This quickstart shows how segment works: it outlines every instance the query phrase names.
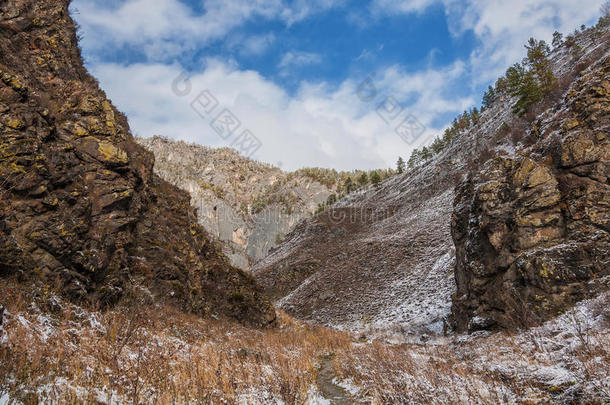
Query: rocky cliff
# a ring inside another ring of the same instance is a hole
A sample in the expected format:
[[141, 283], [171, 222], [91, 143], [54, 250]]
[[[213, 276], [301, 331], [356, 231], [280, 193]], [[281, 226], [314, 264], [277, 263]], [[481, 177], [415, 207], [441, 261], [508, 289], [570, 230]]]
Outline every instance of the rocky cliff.
[[90, 300], [101, 305], [112, 305], [128, 292], [138, 291], [160, 302], [165, 301], [200, 314], [227, 315], [252, 324], [266, 324], [274, 319], [274, 310], [249, 276], [230, 266], [226, 258], [202, 227], [198, 226], [187, 195], [153, 174], [154, 157], [133, 141], [125, 118], [106, 98], [94, 79], [83, 68], [73, 22], [68, 13], [68, 1], [2, 0], [0, 7], [0, 276], [24, 278], [57, 289], [74, 300]]
[[[173, 141], [161, 137], [141, 138], [136, 140], [155, 155], [155, 172], [164, 179], [190, 193], [192, 206], [196, 208], [199, 222], [212, 235], [220, 240], [224, 252], [235, 266], [245, 270], [249, 269], [252, 264], [261, 259], [287, 235], [299, 221], [312, 216], [320, 203], [324, 203], [330, 195], [336, 192], [337, 181], [329, 177], [327, 182], [321, 183], [302, 171], [286, 172], [274, 167], [245, 158], [230, 148], [215, 149], [197, 145]], [[337, 179], [341, 177], [341, 173], [336, 173]]]
[[610, 111], [610, 58], [607, 54], [581, 73], [558, 103], [537, 117], [536, 143], [513, 154], [500, 156], [489, 161], [480, 172], [473, 173], [457, 190], [452, 225], [452, 232], [457, 252], [456, 278], [457, 292], [454, 302], [453, 312], [458, 330], [473, 330], [498, 326], [528, 326], [554, 315], [586, 297], [610, 287]]

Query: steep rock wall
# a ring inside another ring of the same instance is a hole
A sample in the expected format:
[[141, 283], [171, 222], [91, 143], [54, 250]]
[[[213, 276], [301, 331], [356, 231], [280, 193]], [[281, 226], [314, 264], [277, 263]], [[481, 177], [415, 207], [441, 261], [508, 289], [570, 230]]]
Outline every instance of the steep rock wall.
[[129, 291], [142, 291], [158, 302], [166, 301], [186, 310], [202, 314], [227, 315], [252, 324], [266, 324], [274, 319], [274, 309], [249, 276], [231, 267], [219, 248], [196, 222], [187, 194], [170, 185], [153, 174], [153, 156], [134, 142], [124, 116], [115, 109], [83, 67], [73, 23], [68, 13], [68, 1], [3, 0], [0, 6], [0, 276], [25, 278], [57, 289], [74, 300], [88, 300], [103, 305], [112, 305]]

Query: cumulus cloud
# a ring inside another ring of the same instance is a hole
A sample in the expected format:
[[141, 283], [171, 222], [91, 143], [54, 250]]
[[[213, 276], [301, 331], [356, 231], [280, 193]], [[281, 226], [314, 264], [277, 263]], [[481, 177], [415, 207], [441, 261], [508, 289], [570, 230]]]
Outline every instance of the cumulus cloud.
[[507, 66], [517, 61], [524, 56], [525, 51], [523, 46], [530, 37], [551, 41], [554, 30], [569, 33], [582, 24], [591, 23], [599, 14], [599, 0], [545, 0], [533, 2], [529, 0], [514, 0], [510, 2], [499, 0], [470, 0], [466, 2], [454, 0], [445, 0], [448, 19], [451, 28], [456, 35], [471, 30], [480, 39], [480, 46], [475, 49], [470, 62], [475, 72], [475, 77], [482, 81], [492, 80], [505, 70]]
[[468, 31], [473, 32], [479, 41], [479, 46], [473, 50], [470, 62], [473, 72], [472, 79], [482, 82], [493, 80], [510, 65], [524, 56], [524, 45], [530, 37], [551, 41], [553, 31], [569, 32], [582, 24], [591, 23], [599, 16], [600, 0], [542, 0], [538, 1], [522, 0], [372, 0], [371, 8], [376, 16], [407, 14], [422, 12], [432, 5], [443, 5], [449, 27], [454, 36], [458, 36]]
[[[78, 10], [78, 22], [86, 28], [87, 33], [83, 40], [82, 46], [91, 52], [108, 50], [114, 47], [132, 46], [144, 52], [147, 58], [153, 61], [167, 61], [185, 52], [208, 45], [212, 42], [224, 37], [233, 30], [248, 21], [258, 18], [281, 21], [288, 25], [305, 18], [313, 13], [321, 12], [335, 5], [333, 1], [321, 0], [310, 2], [301, 1], [291, 2], [283, 0], [205, 0], [203, 13], [197, 14], [179, 0], [127, 0], [119, 4], [98, 0], [75, 0], [72, 4], [72, 10]], [[265, 45], [265, 39], [261, 38], [262, 42], [256, 43], [255, 39], [250, 44], [252, 50]]]

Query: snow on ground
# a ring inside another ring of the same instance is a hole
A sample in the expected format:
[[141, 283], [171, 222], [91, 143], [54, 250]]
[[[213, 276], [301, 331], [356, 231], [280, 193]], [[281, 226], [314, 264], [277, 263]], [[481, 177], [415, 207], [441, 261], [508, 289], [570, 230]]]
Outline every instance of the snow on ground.
[[353, 397], [355, 398], [359, 397], [359, 396], [361, 389], [353, 380], [354, 379], [349, 379], [341, 380], [335, 377], [332, 381], [333, 383], [342, 388], [347, 392]]
[[318, 387], [311, 387], [311, 388], [308, 393], [308, 397], [307, 401], [304, 405], [331, 405], [331, 401], [325, 398], [324, 398], [317, 388]]
[[0, 405], [8, 405], [11, 403], [11, 399], [8, 394], [0, 394]]
[[[569, 402], [583, 393], [592, 398], [610, 399], [610, 382], [607, 351], [598, 351], [600, 344], [608, 346], [608, 328], [610, 324], [610, 291], [594, 299], [581, 302], [571, 310], [540, 326], [516, 333], [480, 333], [469, 335], [430, 336], [426, 342], [410, 340], [408, 336], [378, 334], [374, 343], [371, 335], [365, 340], [354, 340], [349, 347], [338, 348], [334, 362], [337, 372], [332, 377], [332, 383], [342, 388], [353, 397], [370, 403], [376, 399], [379, 403], [407, 403], [413, 390], [424, 390], [426, 399], [439, 398], [453, 390], [450, 397], [459, 402], [471, 402], [470, 391], [475, 390], [477, 397], [490, 398], [497, 396], [505, 403], [517, 403], [540, 400], [551, 391], [558, 403]], [[194, 350], [200, 351], [211, 346], [211, 353], [221, 350], [222, 342], [211, 338], [201, 345], [183, 336], [180, 328], [169, 335], [149, 330], [142, 337], [148, 344], [141, 350], [146, 357], [150, 348], [161, 348], [176, 359], [188, 361]], [[33, 390], [40, 398], [53, 398], [68, 390], [77, 398], [93, 398], [100, 403], [119, 403], [129, 401], [107, 387], [85, 389], [66, 376], [50, 376], [45, 382]], [[50, 342], [63, 336], [50, 316], [50, 320], [38, 313], [7, 313], [8, 325], [13, 325], [32, 333], [32, 343], [43, 346], [45, 336]], [[235, 404], [284, 404], [277, 391], [271, 392], [268, 388], [251, 385], [235, 393]], [[269, 381], [279, 378], [304, 378], [291, 374], [280, 374], [267, 363], [249, 364], [245, 362], [242, 367], [256, 367], [259, 371], [259, 378]], [[81, 329], [96, 330], [90, 320], [99, 318], [99, 314], [85, 314], [83, 310], [81, 324], [75, 323], [74, 330], [85, 341], [88, 334]], [[311, 386], [302, 402], [310, 405], [329, 404], [315, 387]], [[243, 350], [246, 356], [250, 356], [250, 349], [237, 349], [243, 346], [239, 344], [225, 351], [226, 356], [244, 360], [237, 352]], [[281, 348], [289, 355], [286, 359], [298, 359], [299, 343], [295, 341], [295, 346]], [[125, 348], [122, 357], [127, 363], [135, 362], [133, 347]], [[444, 256], [434, 265], [441, 267], [452, 261], [450, 256]], [[156, 394], [149, 390], [142, 390], [142, 398], [153, 398]], [[0, 405], [8, 404], [10, 397], [0, 393]], [[229, 338], [237, 333], [230, 329], [220, 339]], [[239, 361], [234, 363], [235, 371], [240, 369]], [[419, 404], [422, 396], [416, 396], [414, 401]], [[74, 353], [82, 353], [76, 345]], [[188, 329], [195, 329], [198, 325], [190, 325]], [[312, 358], [318, 358], [318, 352], [312, 354]], [[222, 392], [218, 392], [219, 398], [226, 395]], [[250, 331], [256, 334], [264, 332]]]
[[235, 402], [239, 405], [263, 404], [276, 405], [284, 405], [285, 403], [280, 398], [276, 398], [272, 393], [254, 387], [247, 391], [249, 392], [239, 394]]

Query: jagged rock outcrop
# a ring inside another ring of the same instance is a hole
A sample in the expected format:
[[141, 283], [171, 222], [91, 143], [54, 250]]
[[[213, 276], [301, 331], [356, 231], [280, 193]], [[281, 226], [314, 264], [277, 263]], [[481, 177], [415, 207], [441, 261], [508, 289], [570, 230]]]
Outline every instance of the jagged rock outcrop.
[[269, 251], [303, 219], [311, 216], [319, 204], [325, 202], [329, 196], [336, 191], [336, 183], [325, 185], [300, 172], [285, 172], [278, 168], [251, 160], [240, 155], [235, 150], [228, 148], [215, 149], [156, 136], [151, 138], [137, 138], [138, 142], [155, 155], [155, 173], [169, 182], [188, 192], [191, 196], [191, 205], [197, 209], [198, 221], [213, 236], [219, 239], [225, 253], [236, 267], [248, 270], [252, 264], [266, 256]]
[[458, 330], [473, 330], [497, 327], [528, 326], [555, 315], [583, 298], [610, 287], [610, 129], [610, 57], [606, 57], [583, 72], [557, 106], [537, 118], [540, 123], [539, 138], [534, 145], [515, 154], [494, 158], [457, 188], [452, 230], [457, 252], [456, 273], [457, 291], [453, 305], [453, 314]]
[[4, 0], [0, 5], [0, 276], [19, 277], [52, 286], [74, 300], [90, 300], [105, 305], [115, 304], [128, 290], [146, 290], [156, 300], [170, 302], [186, 310], [202, 314], [227, 315], [252, 324], [267, 324], [274, 319], [274, 310], [250, 276], [230, 266], [225, 256], [199, 225], [189, 204], [188, 195], [153, 174], [154, 158], [133, 140], [125, 117], [115, 109], [83, 67], [73, 23], [68, 13], [69, 0]]

